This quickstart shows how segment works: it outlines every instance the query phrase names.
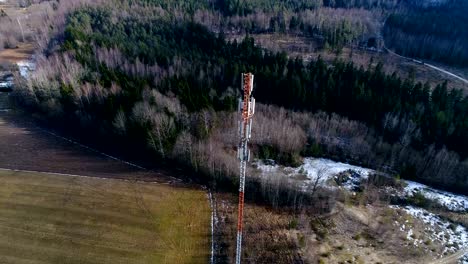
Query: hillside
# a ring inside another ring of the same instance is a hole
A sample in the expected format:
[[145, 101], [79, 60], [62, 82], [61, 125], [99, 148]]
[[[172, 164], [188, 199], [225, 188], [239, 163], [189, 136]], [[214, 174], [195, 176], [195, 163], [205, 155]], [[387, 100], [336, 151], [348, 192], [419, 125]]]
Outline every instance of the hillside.
[[[422, 31], [432, 34], [424, 21], [415, 22], [419, 13], [409, 21], [392, 18], [413, 10], [425, 10], [451, 4], [416, 4], [411, 1], [279, 1], [261, 0], [248, 2], [224, 0], [218, 1], [111, 0], [100, 1], [75, 0], [32, 3], [23, 12], [34, 9], [45, 19], [40, 24], [28, 23], [28, 32], [33, 35], [35, 53], [26, 64], [26, 71], [14, 74], [13, 92], [9, 95], [13, 106], [4, 110], [6, 121], [15, 122], [15, 114], [8, 115], [13, 108], [21, 109], [34, 117], [30, 122], [53, 127], [54, 136], [69, 138], [98, 153], [110, 152], [121, 158], [148, 165], [166, 175], [209, 188], [213, 212], [213, 257], [220, 263], [232, 262], [234, 251], [235, 222], [239, 172], [236, 156], [239, 88], [241, 73], [251, 72], [255, 75], [253, 96], [257, 99], [251, 145], [253, 162], [248, 166], [246, 231], [251, 235], [246, 238], [243, 259], [247, 262], [313, 263], [338, 262], [424, 263], [453, 254], [457, 257], [466, 245], [466, 192], [468, 186], [468, 97], [462, 89], [464, 84], [430, 67], [425, 63], [396, 54], [386, 47], [393, 48], [387, 29], [409, 23], [422, 24]], [[64, 161], [63, 167], [45, 158], [37, 159], [53, 169], [81, 170], [74, 159]], [[7, 52], [18, 54], [28, 44], [21, 34], [16, 34], [17, 49], [6, 48], [0, 58], [10, 58]], [[449, 64], [462, 73], [464, 65], [438, 58], [440, 54], [429, 59]], [[5, 134], [4, 147], [9, 148], [14, 137]], [[126, 179], [128, 175], [115, 168], [116, 177]], [[30, 157], [30, 153], [20, 151], [13, 157]], [[416, 25], [409, 35], [419, 34]], [[396, 49], [408, 56], [421, 56]], [[433, 221], [438, 223], [433, 229], [427, 230]], [[22, 165], [35, 167], [33, 160]]]
[[[217, 121], [234, 109], [239, 93], [236, 89], [241, 71], [256, 72], [255, 96], [261, 103], [277, 105], [291, 110], [334, 113], [359, 122], [367, 135], [357, 147], [347, 144], [337, 149], [329, 148], [336, 143], [321, 140], [322, 135], [309, 133], [308, 128], [300, 119], [288, 121], [298, 127], [295, 148], [285, 146], [272, 137], [267, 141], [254, 142], [260, 150], [267, 149], [273, 155], [287, 163], [296, 163], [301, 154], [313, 153], [363, 163], [373, 168], [386, 167], [398, 172], [404, 177], [419, 179], [432, 184], [460, 191], [467, 186], [465, 176], [468, 138], [466, 132], [468, 99], [458, 90], [449, 91], [444, 83], [435, 87], [384, 73], [382, 64], [372, 65], [366, 68], [342, 61], [336, 61], [329, 67], [320, 58], [306, 63], [300, 58], [288, 58], [285, 53], [274, 53], [256, 46], [254, 40], [248, 37], [242, 41], [227, 42], [222, 35], [215, 35], [206, 28], [187, 19], [174, 21], [171, 16], [150, 15], [146, 17], [127, 16], [123, 5], [111, 13], [108, 8], [85, 8], [70, 15], [67, 20], [62, 40], [52, 53], [37, 59], [37, 72], [32, 78], [28, 89], [17, 90], [19, 101], [56, 119], [65, 118], [75, 125], [80, 124], [91, 129], [133, 140], [138, 144], [150, 146], [161, 157], [184, 157], [185, 153], [192, 153], [190, 158], [179, 160], [185, 165], [201, 168], [210, 178], [216, 170], [207, 165], [204, 155], [210, 155], [222, 169], [222, 177], [235, 175], [235, 170], [229, 168], [234, 162], [226, 153], [226, 147], [233, 147], [234, 138], [217, 139], [216, 130], [234, 125]], [[218, 142], [219, 155], [207, 154], [202, 146], [207, 139]], [[423, 164], [436, 159], [445, 169], [434, 170]], [[196, 151], [183, 149], [186, 141], [202, 143]], [[125, 17], [113, 23], [120, 10]], [[337, 138], [345, 139], [353, 135], [338, 135]], [[146, 7], [140, 6], [141, 10], [152, 10], [152, 6]], [[282, 126], [271, 122], [270, 126]], [[369, 149], [365, 153], [356, 150]], [[264, 115], [269, 120], [267, 111]]]

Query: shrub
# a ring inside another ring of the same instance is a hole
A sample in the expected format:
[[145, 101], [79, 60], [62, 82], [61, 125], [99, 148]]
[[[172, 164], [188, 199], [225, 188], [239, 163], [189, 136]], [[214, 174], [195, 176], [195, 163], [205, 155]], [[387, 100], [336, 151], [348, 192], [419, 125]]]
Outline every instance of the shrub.
[[288, 228], [291, 229], [296, 229], [298, 225], [298, 220], [295, 218], [293, 218], [293, 219], [289, 221], [289, 223]]

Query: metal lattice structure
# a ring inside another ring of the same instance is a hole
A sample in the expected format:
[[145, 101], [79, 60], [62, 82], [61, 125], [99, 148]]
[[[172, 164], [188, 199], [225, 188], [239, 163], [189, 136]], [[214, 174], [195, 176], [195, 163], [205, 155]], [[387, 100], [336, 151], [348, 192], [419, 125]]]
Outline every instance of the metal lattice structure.
[[242, 84], [244, 96], [243, 95], [243, 100], [239, 99], [239, 111], [241, 115], [241, 119], [239, 122], [239, 136], [240, 140], [238, 148], [238, 157], [240, 161], [240, 174], [239, 197], [238, 214], [237, 237], [236, 264], [241, 264], [243, 222], [244, 200], [245, 180], [247, 163], [250, 159], [250, 152], [248, 148], [248, 143], [251, 137], [252, 119], [255, 109], [255, 100], [252, 96], [254, 74], [248, 73], [242, 73]]

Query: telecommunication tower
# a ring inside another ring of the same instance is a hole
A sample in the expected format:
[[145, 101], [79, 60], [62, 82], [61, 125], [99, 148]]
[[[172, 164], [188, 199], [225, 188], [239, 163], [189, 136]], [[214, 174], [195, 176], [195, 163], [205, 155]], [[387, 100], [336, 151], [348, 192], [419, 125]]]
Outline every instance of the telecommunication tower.
[[252, 119], [255, 109], [255, 100], [252, 96], [254, 74], [248, 73], [243, 73], [242, 76], [243, 100], [239, 99], [238, 111], [240, 112], [239, 129], [239, 137], [240, 139], [238, 149], [238, 157], [240, 161], [240, 174], [239, 197], [238, 213], [237, 236], [236, 264], [240, 264], [241, 262], [242, 243], [243, 221], [244, 199], [245, 181], [246, 167], [247, 163], [250, 159], [250, 152], [248, 148], [248, 143], [251, 137]]

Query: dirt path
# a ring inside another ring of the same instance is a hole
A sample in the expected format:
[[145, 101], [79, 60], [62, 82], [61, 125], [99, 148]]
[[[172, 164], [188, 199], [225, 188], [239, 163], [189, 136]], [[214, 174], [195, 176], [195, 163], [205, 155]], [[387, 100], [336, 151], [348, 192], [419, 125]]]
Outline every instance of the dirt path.
[[463, 249], [465, 250], [461, 250], [453, 254], [446, 257], [442, 258], [430, 263], [431, 264], [456, 264], [458, 260], [464, 256], [466, 254], [468, 254], [468, 249]]
[[[428, 67], [445, 74], [451, 77], [459, 80], [466, 84], [468, 84], [468, 80], [453, 73], [436, 66], [427, 63], [423, 63], [423, 61], [418, 60], [411, 58], [403, 56], [394, 52], [386, 47], [384, 42], [383, 48], [387, 51], [387, 52], [400, 58], [404, 59], [420, 64], [422, 64]], [[387, 21], [388, 17], [386, 17], [382, 25], [385, 25]], [[382, 33], [380, 37], [383, 39], [383, 35]]]
[[411, 58], [406, 57], [396, 53], [385, 47], [384, 48], [387, 52], [391, 54], [399, 57], [405, 59], [409, 60], [416, 63], [422, 64], [428, 67], [436, 70], [440, 72], [450, 76], [450, 77], [455, 78], [467, 84], [468, 84], [468, 80], [461, 77], [455, 74], [443, 69], [433, 65], [426, 63], [422, 61]]

